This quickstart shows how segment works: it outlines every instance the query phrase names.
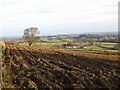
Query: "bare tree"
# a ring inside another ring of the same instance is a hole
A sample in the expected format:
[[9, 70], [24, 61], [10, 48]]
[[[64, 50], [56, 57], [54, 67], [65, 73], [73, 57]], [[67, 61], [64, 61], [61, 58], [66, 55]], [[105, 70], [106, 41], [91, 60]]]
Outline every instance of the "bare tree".
[[24, 32], [23, 39], [27, 41], [29, 46], [31, 46], [33, 42], [37, 41], [41, 38], [37, 36], [40, 32], [39, 31], [37, 27], [30, 27], [32, 28], [28, 28], [24, 30]]

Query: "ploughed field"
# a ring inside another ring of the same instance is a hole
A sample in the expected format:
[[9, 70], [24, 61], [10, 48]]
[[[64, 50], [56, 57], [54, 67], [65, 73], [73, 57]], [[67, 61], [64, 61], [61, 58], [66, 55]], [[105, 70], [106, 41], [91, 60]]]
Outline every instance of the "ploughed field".
[[105, 88], [115, 90], [119, 88], [120, 88], [120, 65], [119, 56], [117, 55], [102, 55], [98, 54], [84, 53], [68, 51], [56, 50], [45, 48], [37, 47], [17, 46], [10, 45], [6, 45], [6, 49], [4, 50], [3, 51], [2, 59], [3, 59], [2, 67], [3, 75], [3, 85], [2, 83], [3, 88], [27, 88], [25, 89], [35, 88], [39, 90], [44, 89], [49, 89], [53, 90], [60, 89], [65, 89], [67, 88], [72, 89], [79, 88], [77, 89], [86, 88]]

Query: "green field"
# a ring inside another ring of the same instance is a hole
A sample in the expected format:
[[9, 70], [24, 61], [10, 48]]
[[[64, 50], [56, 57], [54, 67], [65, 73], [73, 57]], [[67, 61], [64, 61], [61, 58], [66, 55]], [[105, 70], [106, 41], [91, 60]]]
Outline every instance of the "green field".
[[[103, 48], [96, 46], [88, 46], [87, 49], [89, 51], [103, 51], [114, 52], [118, 52], [118, 50], [115, 50]], [[107, 47], [109, 47], [108, 45]]]
[[98, 51], [102, 51], [115, 52], [119, 52], [117, 49], [116, 51], [114, 47], [117, 43], [104, 42], [102, 42], [99, 46], [93, 45], [95, 46], [88, 46], [87, 49], [89, 50]]
[[[67, 50], [75, 50], [79, 51], [77, 50], [84, 51], [101, 51], [114, 52], [119, 52], [119, 51], [114, 49], [114, 45], [118, 44], [116, 43], [104, 42], [100, 44], [100, 46], [95, 45], [85, 46], [88, 48], [84, 49], [76, 48], [75, 49], [73, 48], [74, 49], [71, 48]], [[65, 42], [35, 42], [31, 45], [34, 46], [38, 46], [52, 48], [56, 48], [60, 49], [60, 47], [63, 43], [67, 43]], [[28, 46], [28, 43], [27, 42], [23, 42], [18, 44], [21, 46]], [[86, 44], [84, 43], [79, 44], [83, 46], [87, 44], [86, 42]], [[67, 48], [63, 48], [61, 49], [65, 49]]]
[[[57, 48], [60, 44], [55, 43], [51, 43], [41, 42], [36, 42], [31, 45], [33, 46], [40, 46], [52, 48]], [[22, 42], [24, 43], [19, 43], [20, 46], [28, 46], [28, 43], [26, 42]]]

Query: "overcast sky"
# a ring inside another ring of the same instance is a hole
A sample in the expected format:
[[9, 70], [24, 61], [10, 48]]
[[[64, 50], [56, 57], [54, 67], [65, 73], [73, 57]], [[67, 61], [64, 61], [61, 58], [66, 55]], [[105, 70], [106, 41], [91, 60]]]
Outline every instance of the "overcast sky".
[[38, 27], [38, 28], [40, 31], [40, 35], [45, 35], [64, 34], [76, 34], [88, 32], [100, 32], [117, 31], [118, 29], [118, 1], [120, 0], [0, 0], [0, 31], [1, 31], [3, 36], [21, 36], [23, 33], [24, 29], [31, 27]]

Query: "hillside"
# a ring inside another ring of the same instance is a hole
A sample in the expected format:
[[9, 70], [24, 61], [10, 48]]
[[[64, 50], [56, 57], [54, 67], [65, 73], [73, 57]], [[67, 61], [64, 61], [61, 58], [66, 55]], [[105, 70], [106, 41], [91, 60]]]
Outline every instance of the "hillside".
[[[3, 88], [27, 88], [25, 89], [35, 88], [39, 90], [48, 88], [49, 89], [54, 90], [59, 89], [63, 89], [70, 88], [68, 89], [83, 88], [105, 88], [115, 90], [120, 87], [120, 62], [118, 59], [117, 61], [118, 55], [114, 56], [115, 55], [104, 55], [85, 53], [84, 54], [76, 52], [71, 52], [59, 50], [55, 50], [46, 48], [35, 47], [31, 47], [23, 46], [25, 47], [20, 46], [6, 45], [6, 49], [3, 52], [3, 79]], [[107, 57], [109, 57], [108, 59], [107, 61]]]

